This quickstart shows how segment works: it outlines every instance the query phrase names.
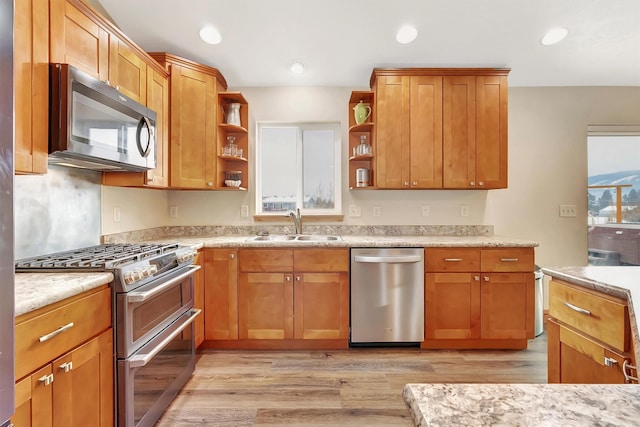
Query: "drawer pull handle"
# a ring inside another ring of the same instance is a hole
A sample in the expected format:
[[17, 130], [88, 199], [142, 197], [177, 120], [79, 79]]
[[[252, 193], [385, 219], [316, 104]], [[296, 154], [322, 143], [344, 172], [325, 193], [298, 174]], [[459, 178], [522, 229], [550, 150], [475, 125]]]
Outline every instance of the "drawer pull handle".
[[59, 366], [60, 370], [61, 370], [66, 373], [70, 372], [73, 368], [73, 365], [71, 360], [70, 362], [64, 363]]
[[627, 359], [624, 359], [623, 363], [622, 370], [625, 380], [626, 383], [631, 383], [631, 381], [636, 381], [634, 382], [638, 383], [639, 379], [637, 375], [633, 376], [627, 373], [627, 369], [631, 369], [636, 371], [637, 373], [638, 368], [635, 366], [630, 364]]
[[445, 258], [444, 261], [447, 262], [460, 262], [464, 260], [461, 258]]
[[519, 260], [519, 258], [500, 258], [501, 262], [518, 262]]
[[591, 312], [587, 310], [574, 305], [569, 303], [565, 301], [564, 304], [566, 306], [572, 310], [588, 316], [592, 315], [591, 314]]
[[65, 325], [50, 333], [39, 337], [38, 341], [40, 342], [44, 342], [49, 340], [62, 333], [70, 329], [74, 326], [73, 322], [68, 323], [70, 324]]
[[49, 386], [54, 380], [54, 378], [53, 374], [47, 374], [49, 375], [45, 375], [39, 378], [38, 381], [45, 386]]

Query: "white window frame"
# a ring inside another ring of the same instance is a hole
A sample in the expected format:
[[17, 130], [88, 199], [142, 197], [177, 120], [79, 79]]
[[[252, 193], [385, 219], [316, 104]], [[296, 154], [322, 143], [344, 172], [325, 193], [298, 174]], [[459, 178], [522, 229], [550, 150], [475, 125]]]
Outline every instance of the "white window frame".
[[[296, 173], [297, 177], [296, 194], [296, 205], [300, 210], [301, 214], [314, 216], [342, 215], [341, 168], [341, 159], [342, 135], [340, 122], [275, 122], [264, 121], [256, 123], [256, 154], [255, 158], [256, 182], [255, 186], [256, 206], [256, 215], [281, 217], [283, 212], [263, 212], [262, 207], [262, 185], [261, 181], [262, 173], [262, 142], [261, 133], [263, 128], [297, 128], [296, 149]], [[304, 130], [331, 130], [334, 134], [334, 209], [309, 209], [303, 207], [303, 166], [302, 135]]]

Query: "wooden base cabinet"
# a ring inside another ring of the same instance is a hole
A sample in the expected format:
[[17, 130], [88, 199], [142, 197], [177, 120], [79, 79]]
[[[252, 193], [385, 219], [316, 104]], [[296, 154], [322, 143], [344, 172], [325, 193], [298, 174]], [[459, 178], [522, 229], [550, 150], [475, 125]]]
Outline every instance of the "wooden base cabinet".
[[20, 381], [16, 385], [16, 411], [11, 420], [15, 427], [70, 426], [99, 426], [108, 427], [113, 426], [113, 377], [113, 331], [109, 329], [99, 336], [66, 354]]
[[583, 383], [590, 384], [613, 383], [627, 383], [623, 370], [633, 376], [637, 376], [636, 370], [625, 365], [635, 366], [633, 345], [630, 338], [630, 325], [627, 300], [622, 299], [553, 278], [549, 284], [549, 316], [547, 329], [548, 337], [548, 383]]
[[217, 248], [204, 250], [205, 276], [205, 309], [204, 316], [206, 341], [227, 340], [238, 340], [238, 257], [236, 249]]
[[85, 426], [110, 427], [114, 425], [114, 362], [113, 331], [111, 327], [111, 291], [107, 285], [67, 299], [21, 316], [16, 319], [16, 410], [11, 420], [16, 427], [31, 426], [35, 427], [48, 426], [58, 427]]
[[533, 338], [534, 306], [533, 248], [484, 249], [476, 248], [425, 248], [425, 340], [422, 344], [422, 348], [527, 348], [527, 339]]
[[238, 327], [239, 341], [235, 346], [253, 348], [348, 348], [349, 304], [349, 249], [239, 249], [238, 254]]

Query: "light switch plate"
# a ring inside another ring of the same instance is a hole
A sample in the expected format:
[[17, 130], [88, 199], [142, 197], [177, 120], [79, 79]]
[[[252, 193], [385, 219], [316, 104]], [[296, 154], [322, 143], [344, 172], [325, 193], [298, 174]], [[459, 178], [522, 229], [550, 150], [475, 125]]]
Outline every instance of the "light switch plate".
[[562, 217], [576, 217], [576, 205], [560, 205], [559, 208], [559, 216]]
[[421, 208], [421, 214], [424, 218], [425, 217], [430, 215], [430, 206], [426, 205], [423, 205]]
[[241, 217], [244, 218], [248, 218], [249, 214], [249, 209], [248, 205], [241, 205]]
[[172, 218], [177, 218], [178, 214], [178, 207], [175, 205], [171, 205], [169, 209], [169, 216]]
[[113, 222], [115, 223], [119, 223], [121, 220], [121, 211], [119, 207], [114, 207], [113, 210]]
[[467, 205], [460, 205], [460, 216], [463, 217], [468, 217], [469, 215], [469, 206]]
[[372, 215], [375, 217], [379, 217], [381, 214], [381, 207], [379, 206], [374, 206], [372, 210]]

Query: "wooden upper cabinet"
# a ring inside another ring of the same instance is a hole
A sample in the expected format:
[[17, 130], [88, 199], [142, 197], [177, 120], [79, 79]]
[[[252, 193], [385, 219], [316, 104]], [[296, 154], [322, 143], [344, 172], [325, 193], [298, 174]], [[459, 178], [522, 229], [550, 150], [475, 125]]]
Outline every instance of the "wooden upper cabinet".
[[109, 33], [106, 28], [90, 17], [92, 10], [82, 2], [63, 0], [50, 0], [50, 61], [56, 63], [67, 63], [103, 81], [107, 81], [109, 77]]
[[205, 66], [165, 53], [151, 53], [152, 57], [170, 70], [170, 175], [170, 188], [216, 189], [216, 171], [217, 93], [226, 90], [226, 82], [217, 69]]
[[441, 188], [443, 179], [442, 170], [443, 159], [442, 154], [443, 149], [442, 140], [443, 136], [442, 121], [443, 110], [442, 105], [442, 77], [436, 76], [411, 76], [410, 81], [410, 118], [411, 122], [410, 133], [410, 188]]
[[443, 151], [444, 174], [443, 178], [444, 188], [475, 188], [475, 76], [445, 76], [444, 81], [443, 106], [443, 132], [444, 136]]
[[478, 189], [507, 188], [507, 157], [508, 69], [488, 69], [456, 68], [436, 69], [409, 68], [405, 69], [374, 69], [371, 79], [371, 88], [375, 91], [376, 161], [375, 180], [377, 188], [406, 189]]
[[49, 79], [49, 5], [47, 1], [41, 0], [15, 0], [15, 15], [21, 17], [15, 21], [14, 34], [14, 79], [15, 101], [15, 173], [21, 173], [43, 174], [47, 172], [48, 145]]
[[112, 35], [110, 36], [109, 59], [109, 83], [123, 94], [133, 99], [142, 104], [146, 104], [147, 98], [147, 64], [144, 58], [138, 55], [129, 47], [127, 43]]
[[507, 188], [508, 179], [508, 85], [506, 76], [477, 76], [476, 81], [476, 179], [478, 188]]
[[398, 189], [408, 187], [409, 175], [409, 133], [410, 129], [409, 108], [409, 78], [401, 76], [383, 76], [378, 79], [375, 86], [376, 96], [376, 107], [374, 111], [376, 127], [376, 186], [381, 189], [390, 188]]

